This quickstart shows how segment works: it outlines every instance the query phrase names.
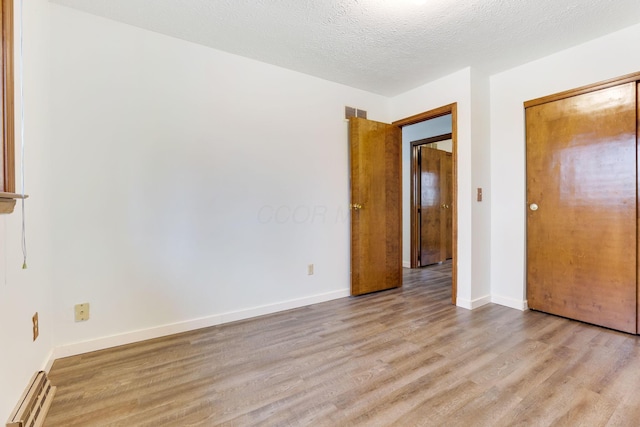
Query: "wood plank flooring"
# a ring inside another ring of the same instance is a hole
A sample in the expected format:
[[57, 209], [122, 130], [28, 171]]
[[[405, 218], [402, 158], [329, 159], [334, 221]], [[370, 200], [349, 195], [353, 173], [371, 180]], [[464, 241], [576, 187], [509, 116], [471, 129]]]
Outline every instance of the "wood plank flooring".
[[640, 341], [638, 337], [537, 312], [522, 312], [492, 304], [470, 311], [450, 305], [450, 263], [422, 269], [404, 271], [404, 288], [353, 298], [346, 298], [267, 316], [58, 360], [48, 376], [58, 389], [45, 426], [459, 426], [640, 426]]

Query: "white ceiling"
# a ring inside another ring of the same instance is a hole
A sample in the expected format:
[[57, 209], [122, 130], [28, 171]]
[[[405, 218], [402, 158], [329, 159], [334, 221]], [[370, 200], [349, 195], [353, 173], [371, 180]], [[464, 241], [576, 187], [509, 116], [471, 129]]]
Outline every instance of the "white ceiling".
[[[640, 0], [288, 0], [49, 0], [56, 3], [154, 31], [387, 96], [395, 95], [468, 66], [472, 66], [491, 73], [506, 69], [640, 22]], [[637, 54], [636, 47], [629, 46], [630, 54]]]

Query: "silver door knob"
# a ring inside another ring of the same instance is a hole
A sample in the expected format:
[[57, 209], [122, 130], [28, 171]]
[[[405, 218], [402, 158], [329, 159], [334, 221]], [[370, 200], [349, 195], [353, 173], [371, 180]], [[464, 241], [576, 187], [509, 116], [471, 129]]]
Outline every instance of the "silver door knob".
[[529, 207], [531, 211], [537, 211], [538, 209], [538, 205], [534, 203], [531, 203]]

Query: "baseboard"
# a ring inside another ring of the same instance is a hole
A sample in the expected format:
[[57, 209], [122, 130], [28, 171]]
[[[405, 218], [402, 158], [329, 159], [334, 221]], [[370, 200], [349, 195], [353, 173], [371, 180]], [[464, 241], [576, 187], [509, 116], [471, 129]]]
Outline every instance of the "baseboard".
[[492, 302], [491, 296], [488, 295], [483, 297], [472, 300], [468, 300], [457, 297], [456, 301], [456, 306], [470, 310], [478, 308]]
[[527, 300], [519, 300], [507, 297], [500, 296], [496, 295], [492, 295], [491, 302], [497, 304], [505, 306], [511, 308], [519, 310], [524, 311], [528, 310]]
[[49, 373], [54, 361], [55, 361], [55, 350], [53, 347], [49, 352], [48, 356], [42, 370], [48, 374]]
[[411, 264], [410, 261], [402, 261], [402, 264], [403, 268], [411, 268]]
[[200, 318], [146, 329], [133, 331], [86, 341], [68, 344], [56, 347], [52, 352], [46, 371], [47, 373], [56, 359], [90, 352], [146, 340], [232, 322], [310, 305], [350, 296], [350, 291], [346, 289], [307, 297], [230, 312]]

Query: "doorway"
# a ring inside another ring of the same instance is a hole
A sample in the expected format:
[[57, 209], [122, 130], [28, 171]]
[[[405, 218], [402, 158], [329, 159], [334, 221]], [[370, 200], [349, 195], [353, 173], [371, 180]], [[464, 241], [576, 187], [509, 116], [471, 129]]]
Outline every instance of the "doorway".
[[[443, 146], [448, 146], [447, 150], [450, 151], [451, 166], [450, 177], [451, 187], [449, 203], [444, 204], [449, 207], [448, 218], [444, 221], [450, 222], [451, 226], [447, 232], [450, 237], [450, 256], [452, 268], [451, 302], [455, 305], [457, 301], [457, 102], [442, 107], [424, 112], [392, 123], [402, 128], [424, 122], [449, 119], [449, 127], [439, 129], [446, 129], [435, 133], [440, 137]], [[411, 179], [415, 174], [415, 168], [417, 168], [417, 159], [410, 154], [412, 151], [409, 143], [409, 161], [402, 165], [409, 173], [403, 173], [406, 181], [402, 184], [408, 186], [405, 193], [408, 197], [405, 211], [409, 211], [403, 215], [403, 228], [408, 231], [408, 245], [402, 244], [408, 251], [410, 257], [409, 264], [403, 263], [405, 267], [416, 268], [420, 266], [418, 262], [419, 249], [420, 215], [415, 202], [415, 195], [416, 187], [412, 188]], [[445, 139], [451, 141], [445, 143]], [[432, 140], [431, 143], [439, 141]], [[446, 137], [441, 136], [446, 133]]]
[[415, 211], [415, 224], [411, 226], [410, 245], [411, 264], [412, 268], [441, 263], [452, 258], [452, 222], [451, 207], [453, 203], [452, 198], [452, 144], [451, 133], [446, 134], [411, 142], [411, 205], [410, 209]]
[[[403, 224], [402, 211], [402, 163], [401, 152], [402, 144], [401, 131], [405, 127], [450, 114], [451, 124], [452, 169], [451, 173], [452, 191], [450, 208], [452, 228], [452, 274], [451, 299], [454, 306], [457, 301], [457, 103], [447, 105], [388, 124], [354, 117], [349, 118], [351, 213], [351, 295], [360, 295], [402, 286], [402, 228]], [[415, 225], [414, 212], [410, 208], [410, 223]]]

